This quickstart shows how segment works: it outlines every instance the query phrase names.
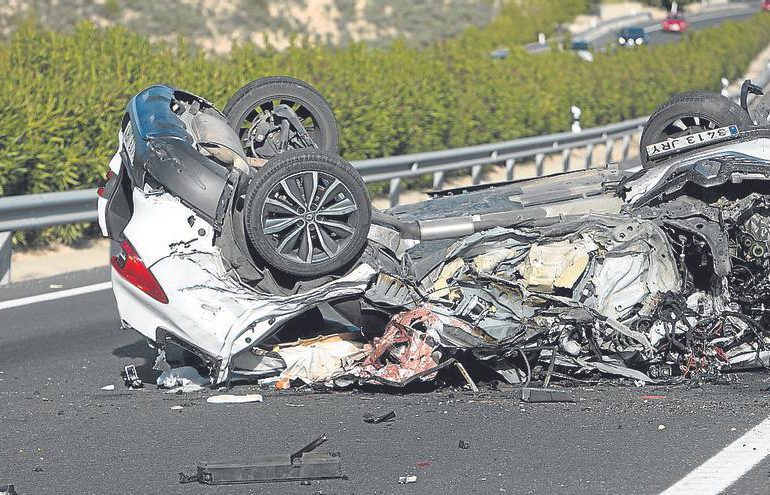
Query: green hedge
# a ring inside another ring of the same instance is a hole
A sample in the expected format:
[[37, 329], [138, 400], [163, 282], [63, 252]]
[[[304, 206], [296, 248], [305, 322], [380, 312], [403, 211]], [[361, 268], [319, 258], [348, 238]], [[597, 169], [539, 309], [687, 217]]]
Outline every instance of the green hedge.
[[[99, 181], [117, 144], [117, 130], [126, 103], [133, 94], [152, 83], [167, 82], [208, 97], [221, 106], [236, 89], [248, 81], [264, 75], [287, 74], [311, 81], [330, 101], [340, 122], [342, 155], [351, 160], [476, 144], [569, 130], [571, 104], [582, 107], [584, 128], [647, 114], [671, 94], [694, 88], [719, 89], [721, 77], [737, 78], [757, 53], [770, 43], [770, 16], [758, 15], [746, 21], [726, 23], [718, 27], [685, 35], [681, 42], [655, 47], [596, 54], [591, 64], [566, 51], [532, 55], [516, 45], [531, 35], [509, 36], [510, 57], [494, 61], [487, 55], [490, 47], [505, 46], [506, 26], [510, 33], [524, 32], [515, 24], [539, 11], [553, 25], [554, 9], [566, 17], [586, 7], [582, 0], [542, 0], [529, 3], [513, 2], [513, 6], [530, 5], [530, 11], [506, 10], [487, 30], [470, 30], [460, 37], [420, 50], [399, 41], [387, 49], [374, 49], [358, 44], [341, 49], [298, 45], [284, 52], [260, 51], [251, 46], [238, 47], [227, 58], [211, 58], [193, 49], [182, 40], [174, 47], [153, 44], [121, 28], [102, 30], [83, 23], [70, 35], [40, 29], [34, 22], [21, 26], [10, 43], [0, 45], [0, 185], [0, 196], [91, 187]], [[51, 229], [41, 240], [71, 241], [81, 236], [82, 226]], [[529, 23], [540, 30], [548, 22]]]

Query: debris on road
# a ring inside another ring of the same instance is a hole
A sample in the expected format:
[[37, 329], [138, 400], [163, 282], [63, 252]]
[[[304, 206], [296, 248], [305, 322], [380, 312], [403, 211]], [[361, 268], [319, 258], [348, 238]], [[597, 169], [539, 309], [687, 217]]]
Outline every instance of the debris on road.
[[124, 367], [124, 370], [122, 376], [124, 380], [125, 386], [131, 389], [137, 389], [142, 388], [144, 384], [138, 375], [135, 365], [131, 364]]
[[17, 493], [15, 490], [15, 486], [13, 485], [0, 485], [0, 495], [17, 495]]
[[381, 416], [376, 418], [372, 414], [368, 413], [364, 415], [363, 421], [367, 423], [374, 424], [378, 424], [391, 421], [395, 419], [396, 415], [395, 411], [391, 411]]
[[175, 411], [180, 411], [184, 409], [184, 407], [179, 405], [175, 405], [170, 407], [170, 410]]
[[403, 476], [399, 477], [398, 482], [400, 484], [407, 484], [414, 483], [418, 480], [416, 475], [409, 475], [407, 476]]
[[179, 483], [186, 483], [197, 482], [202, 484], [217, 485], [240, 483], [272, 482], [283, 481], [303, 481], [326, 479], [345, 479], [346, 477], [342, 472], [341, 459], [338, 453], [317, 453], [311, 452], [327, 440], [326, 435], [322, 435], [291, 455], [266, 455], [257, 457], [252, 463], [228, 462], [204, 462], [198, 465], [196, 474], [192, 475], [179, 474]]
[[109, 384], [111, 385], [108, 385], [101, 387], [101, 390], [106, 391], [111, 391], [115, 390], [115, 385], [113, 384]]
[[235, 404], [259, 402], [263, 402], [263, 396], [260, 394], [249, 394], [241, 395], [223, 394], [221, 395], [211, 396], [207, 398], [207, 403], [216, 404]]
[[455, 362], [455, 365], [467, 383], [470, 389], [474, 392], [480, 392], [477, 386], [470, 376], [467, 372], [464, 366], [459, 362]]
[[565, 402], [575, 402], [567, 391], [556, 389], [534, 388], [526, 387], [522, 389], [521, 399], [523, 402], [534, 403]]
[[186, 393], [201, 390], [203, 386], [209, 384], [209, 379], [201, 376], [197, 370], [189, 365], [177, 368], [170, 368], [162, 372], [156, 381], [157, 386], [161, 388], [170, 389], [170, 393], [177, 393], [181, 392]]
[[460, 440], [458, 444], [458, 448], [466, 450], [469, 449], [470, 445], [470, 443], [464, 440]]
[[662, 424], [658, 425], [657, 429], [660, 431], [667, 429], [666, 428], [666, 426]]

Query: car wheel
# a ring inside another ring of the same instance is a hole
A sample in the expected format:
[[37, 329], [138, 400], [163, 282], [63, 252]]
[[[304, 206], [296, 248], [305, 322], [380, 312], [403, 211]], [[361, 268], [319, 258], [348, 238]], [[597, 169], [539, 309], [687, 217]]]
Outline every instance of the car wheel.
[[695, 90], [674, 96], [656, 110], [650, 117], [644, 127], [640, 142], [640, 155], [643, 168], [651, 168], [656, 163], [647, 156], [646, 147], [652, 144], [674, 138], [730, 125], [736, 125], [740, 128], [753, 125], [751, 117], [738, 105], [722, 95], [701, 90]]
[[292, 150], [271, 159], [259, 170], [247, 189], [244, 220], [246, 231], [255, 251], [269, 268], [297, 277], [318, 277], [336, 272], [354, 260], [364, 248], [370, 225], [371, 207], [366, 187], [360, 175], [348, 162], [337, 156], [318, 150]]
[[[337, 154], [339, 137], [336, 120], [330, 106], [317, 90], [303, 81], [289, 77], [281, 76], [262, 78], [254, 81], [239, 89], [227, 103], [223, 111], [229, 124], [238, 134], [246, 154], [251, 157], [268, 159], [290, 149], [316, 148]], [[296, 121], [287, 117], [287, 112], [296, 116]], [[310, 140], [304, 140], [304, 130]], [[297, 128], [296, 123], [301, 124], [302, 129]], [[285, 126], [287, 131], [281, 129]]]

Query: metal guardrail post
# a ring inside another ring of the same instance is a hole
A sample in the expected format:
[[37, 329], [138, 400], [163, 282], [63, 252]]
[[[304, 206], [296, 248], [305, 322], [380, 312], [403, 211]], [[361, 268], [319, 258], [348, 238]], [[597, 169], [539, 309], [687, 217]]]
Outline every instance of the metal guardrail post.
[[11, 258], [12, 250], [12, 244], [13, 232], [0, 232], [0, 286], [5, 285], [10, 283]]
[[513, 180], [514, 178], [514, 172], [516, 160], [514, 159], [508, 159], [505, 161], [506, 173], [506, 180]]
[[594, 144], [592, 143], [586, 146], [586, 154], [585, 165], [584, 167], [586, 170], [591, 168], [593, 157]]
[[535, 162], [536, 176], [540, 177], [541, 176], [543, 175], [543, 164], [545, 156], [543, 153], [538, 153], [535, 157]]
[[433, 190], [441, 190], [443, 187], [444, 182], [445, 178], [445, 172], [443, 171], [438, 171], [433, 174]]
[[472, 184], [475, 185], [479, 185], [481, 181], [482, 173], [482, 165], [474, 165], [471, 169], [471, 176]]
[[400, 196], [401, 188], [401, 177], [397, 178], [390, 179], [389, 195], [389, 199], [390, 205], [392, 207], [397, 205]]
[[562, 170], [565, 172], [569, 171], [570, 162], [571, 158], [571, 150], [572, 149], [568, 148], [563, 150], [562, 155]]
[[629, 134], [625, 136], [624, 136], [622, 141], [621, 150], [621, 161], [625, 161], [627, 159], [629, 151], [632, 136], [633, 135]]
[[615, 142], [613, 139], [607, 139], [605, 142], [605, 161], [604, 159], [605, 164], [611, 162], [612, 160], [612, 154]]

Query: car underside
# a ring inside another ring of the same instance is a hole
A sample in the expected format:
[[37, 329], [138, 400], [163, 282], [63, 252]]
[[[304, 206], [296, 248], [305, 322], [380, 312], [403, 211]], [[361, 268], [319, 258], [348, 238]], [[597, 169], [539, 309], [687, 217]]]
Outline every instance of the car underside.
[[[236, 94], [221, 113], [200, 97], [166, 86], [152, 86], [130, 101], [122, 126], [119, 149], [99, 203], [102, 231], [123, 249], [113, 260], [113, 286], [123, 325], [144, 334], [163, 357], [169, 344], [194, 354], [215, 384], [236, 378], [271, 379], [282, 388], [294, 382], [342, 387], [366, 383], [400, 387], [434, 379], [447, 367], [483, 369], [513, 384], [556, 378], [577, 380], [616, 375], [641, 383], [717, 379], [726, 372], [768, 366], [770, 287], [770, 129], [756, 126], [738, 105], [702, 91], [677, 99], [651, 117], [642, 137], [642, 170], [627, 171], [612, 167], [433, 193], [430, 200], [381, 212], [371, 206], [364, 184], [352, 166], [336, 155], [336, 125], [321, 96], [304, 83], [288, 78], [255, 81]], [[711, 108], [710, 113], [693, 112], [694, 105]]]

